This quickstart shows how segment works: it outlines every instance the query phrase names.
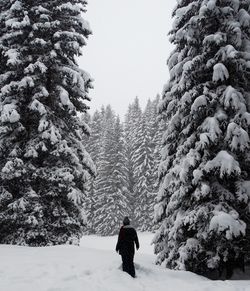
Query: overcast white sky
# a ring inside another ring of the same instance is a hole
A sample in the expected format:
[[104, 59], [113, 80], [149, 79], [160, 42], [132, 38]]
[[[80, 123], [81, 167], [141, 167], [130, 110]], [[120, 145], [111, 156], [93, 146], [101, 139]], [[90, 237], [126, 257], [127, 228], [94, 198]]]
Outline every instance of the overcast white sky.
[[94, 79], [94, 89], [89, 93], [92, 100], [90, 104], [92, 112], [104, 105], [110, 104], [119, 115], [123, 116], [127, 110], [128, 104], [132, 102], [136, 95], [139, 97], [141, 105], [145, 106], [147, 99], [155, 97], [157, 93], [161, 93], [163, 86], [168, 80], [168, 69], [166, 65], [166, 61], [172, 49], [171, 44], [169, 43], [167, 34], [171, 28], [172, 23], [171, 14], [177, 0], [89, 0], [88, 11], [84, 16], [90, 23], [93, 33], [90, 37], [87, 45], [83, 51], [83, 56], [80, 61], [80, 66], [85, 70], [89, 72]]

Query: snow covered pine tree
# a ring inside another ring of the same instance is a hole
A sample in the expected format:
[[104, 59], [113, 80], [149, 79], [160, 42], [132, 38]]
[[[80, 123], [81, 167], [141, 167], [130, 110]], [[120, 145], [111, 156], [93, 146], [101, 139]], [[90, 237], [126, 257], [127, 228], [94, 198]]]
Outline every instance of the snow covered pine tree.
[[153, 137], [154, 139], [153, 124], [154, 119], [153, 112], [153, 103], [148, 99], [147, 105], [144, 112], [139, 120], [138, 129], [137, 127], [138, 134], [137, 138], [138, 148], [136, 148], [133, 154], [134, 174], [135, 179], [134, 192], [134, 197], [136, 198], [134, 203], [135, 207], [134, 212], [136, 222], [139, 230], [144, 231], [149, 231], [153, 229], [153, 214], [155, 193], [153, 193], [154, 179], [155, 178], [153, 174], [154, 162], [153, 157], [154, 150]]
[[1, 60], [0, 77], [1, 92], [0, 97], [0, 181], [1, 185], [0, 202], [0, 243], [8, 243], [24, 245], [38, 246], [68, 243], [78, 243], [84, 227], [84, 215], [82, 209], [86, 181], [95, 171], [92, 160], [82, 144], [82, 139], [88, 132], [88, 126], [82, 121], [81, 114], [88, 109], [84, 100], [88, 100], [88, 90], [91, 86], [91, 79], [87, 73], [79, 69], [75, 57], [80, 55], [86, 39], [90, 33], [88, 23], [82, 19], [81, 14], [85, 9], [87, 1], [79, 0], [42, 0], [0, 1], [0, 20], [1, 24], [0, 41]]
[[105, 113], [103, 121], [103, 134], [101, 140], [101, 146], [98, 166], [97, 168], [98, 174], [95, 183], [95, 193], [94, 191], [95, 208], [94, 212], [95, 218], [94, 220], [96, 233], [104, 236], [117, 234], [121, 222], [126, 215], [130, 214], [130, 207], [128, 199], [127, 180], [127, 171], [125, 165], [123, 133], [123, 129], [119, 119], [114, 113], [110, 105], [105, 108]]
[[88, 234], [92, 234], [96, 232], [96, 228], [95, 217], [94, 212], [96, 208], [96, 196], [97, 198], [96, 191], [97, 181], [99, 181], [98, 177], [99, 171], [99, 165], [101, 162], [101, 145], [103, 132], [103, 128], [104, 118], [101, 112], [95, 111], [92, 117], [91, 115], [89, 125], [91, 129], [91, 134], [86, 142], [86, 146], [90, 155], [92, 158], [96, 168], [96, 175], [89, 180], [88, 185], [87, 196], [85, 200], [85, 209], [87, 217], [87, 228], [84, 232]]
[[167, 130], [164, 135], [164, 146], [160, 170], [161, 182], [155, 214], [157, 220], [161, 225], [154, 239], [158, 263], [164, 263], [170, 268], [188, 270], [207, 275], [222, 269], [228, 263], [234, 268], [235, 262], [242, 258], [250, 242], [246, 232], [249, 227], [248, 221], [250, 192], [250, 157], [249, 144], [250, 106], [250, 14], [250, 0], [179, 0], [174, 13], [175, 19], [171, 33], [171, 40], [175, 48], [168, 61], [170, 72], [170, 80], [164, 91], [161, 107], [161, 111], [167, 118]]
[[129, 105], [125, 118], [124, 129], [125, 151], [126, 162], [126, 166], [128, 173], [128, 188], [130, 195], [131, 215], [131, 219], [133, 224], [136, 228], [139, 226], [136, 220], [135, 215], [137, 205], [136, 204], [136, 199], [137, 199], [135, 191], [136, 185], [138, 182], [138, 174], [136, 178], [136, 172], [137, 168], [136, 161], [137, 157], [135, 157], [137, 151], [140, 146], [139, 129], [141, 121], [142, 115], [142, 110], [140, 106], [138, 97], [136, 97], [133, 102], [133, 103]]

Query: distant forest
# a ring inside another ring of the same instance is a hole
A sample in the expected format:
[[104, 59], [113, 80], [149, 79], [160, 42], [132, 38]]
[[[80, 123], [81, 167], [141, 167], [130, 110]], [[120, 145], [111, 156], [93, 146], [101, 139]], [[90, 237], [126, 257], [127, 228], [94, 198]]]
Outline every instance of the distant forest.
[[160, 147], [163, 131], [163, 123], [157, 117], [157, 109], [160, 99], [159, 95], [153, 100], [148, 100], [147, 104], [144, 110], [140, 106], [138, 97], [129, 106], [123, 123], [119, 117], [109, 105], [98, 110], [92, 115], [86, 115], [87, 122], [91, 129], [91, 134], [87, 142], [86, 147], [96, 166], [97, 176], [89, 182], [88, 187], [86, 203], [88, 222], [88, 232], [103, 235], [111, 235], [117, 232], [124, 216], [129, 215], [132, 219], [133, 225], [142, 231], [150, 231], [154, 229], [153, 218], [154, 207], [158, 185], [158, 167], [160, 159]]

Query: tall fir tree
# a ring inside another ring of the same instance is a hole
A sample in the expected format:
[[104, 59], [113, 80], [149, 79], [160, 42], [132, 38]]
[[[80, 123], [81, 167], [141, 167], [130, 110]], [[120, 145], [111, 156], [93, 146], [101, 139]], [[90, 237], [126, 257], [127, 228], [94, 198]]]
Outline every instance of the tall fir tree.
[[151, 230], [153, 226], [153, 205], [154, 199], [153, 186], [155, 182], [154, 180], [153, 171], [154, 162], [153, 159], [153, 134], [154, 136], [153, 127], [153, 103], [149, 100], [143, 113], [139, 124], [137, 129], [138, 133], [137, 142], [138, 146], [134, 152], [133, 156], [133, 160], [135, 181], [134, 191], [135, 201], [135, 219], [139, 229], [142, 231]]
[[91, 79], [87, 73], [79, 68], [75, 58], [81, 54], [81, 49], [86, 43], [86, 39], [90, 33], [89, 24], [81, 17], [88, 1], [80, 0], [65, 1], [67, 0], [41, 1], [12, 0], [0, 2], [1, 35], [0, 40], [1, 61], [0, 76], [0, 182], [1, 186], [0, 199], [0, 242], [36, 246], [66, 243], [78, 243], [79, 239], [83, 232], [85, 216], [82, 210], [85, 194], [85, 186], [88, 179], [95, 171], [93, 163], [81, 142], [88, 133], [88, 127], [81, 117], [81, 113], [85, 113], [89, 107], [84, 103], [88, 99], [88, 91], [91, 86]]
[[116, 117], [110, 106], [108, 106], [105, 111], [103, 126], [103, 133], [101, 143], [100, 155], [99, 157], [100, 161], [97, 168], [98, 174], [95, 183], [96, 183], [95, 198], [95, 210], [94, 214], [95, 218], [95, 229], [97, 234], [102, 235], [112, 235], [118, 232], [118, 227], [125, 216], [129, 214], [130, 210], [128, 198], [128, 192], [126, 182], [127, 171], [125, 165], [123, 133], [119, 118]]
[[139, 127], [141, 123], [142, 114], [142, 110], [140, 106], [138, 97], [136, 97], [133, 103], [129, 106], [128, 111], [125, 117], [124, 131], [125, 141], [126, 168], [128, 169], [128, 188], [130, 195], [130, 203], [132, 207], [131, 212], [131, 219], [133, 223], [137, 228], [138, 223], [136, 220], [136, 196], [135, 189], [138, 182], [138, 175], [136, 176], [137, 167], [135, 166], [136, 152], [140, 146], [139, 133]]
[[161, 184], [157, 199], [156, 218], [161, 225], [154, 239], [158, 263], [165, 263], [169, 268], [188, 270], [207, 275], [213, 270], [218, 270], [227, 264], [233, 265], [234, 261], [242, 259], [250, 240], [246, 233], [249, 223], [247, 217], [249, 213], [250, 181], [249, 127], [250, 123], [249, 81], [250, 5], [249, 0], [200, 0], [196, 1], [180, 0], [173, 14], [175, 18], [171, 35], [171, 40], [175, 48], [168, 61], [170, 72], [170, 80], [165, 88], [161, 105], [161, 112], [166, 118], [167, 129], [164, 135], [164, 146], [160, 168]]
[[97, 170], [96, 176], [89, 180], [87, 194], [87, 198], [85, 202], [85, 207], [87, 218], [87, 224], [86, 233], [95, 233], [96, 224], [95, 221], [95, 215], [97, 194], [96, 193], [99, 169], [99, 165], [101, 164], [101, 155], [102, 141], [104, 126], [104, 113], [97, 110], [90, 118], [90, 126], [91, 130], [90, 135], [86, 143], [86, 146], [90, 155], [91, 156], [96, 167], [96, 172]]
[[[153, 111], [152, 115], [153, 121], [152, 127], [153, 135], [153, 162], [152, 177], [153, 183], [152, 187], [153, 199], [154, 197], [153, 205], [152, 207], [154, 212], [154, 208], [157, 201], [157, 195], [159, 188], [160, 183], [159, 178], [159, 165], [161, 160], [161, 156], [163, 145], [162, 143], [163, 137], [164, 132], [166, 128], [166, 125], [164, 119], [159, 114], [160, 95], [157, 95], [155, 99], [153, 101]], [[152, 230], [156, 231], [159, 227], [159, 224], [157, 223], [154, 215], [153, 214], [154, 219], [153, 220], [153, 226]]]
[[134, 183], [133, 170], [132, 171], [133, 164], [131, 159], [132, 149], [132, 143], [130, 138], [131, 130], [132, 126], [133, 126], [131, 118], [133, 109], [131, 104], [129, 104], [127, 112], [125, 116], [124, 129], [125, 153], [126, 161], [125, 161], [127, 169], [128, 169], [128, 179], [127, 181], [128, 189], [130, 193], [131, 196], [133, 192]]

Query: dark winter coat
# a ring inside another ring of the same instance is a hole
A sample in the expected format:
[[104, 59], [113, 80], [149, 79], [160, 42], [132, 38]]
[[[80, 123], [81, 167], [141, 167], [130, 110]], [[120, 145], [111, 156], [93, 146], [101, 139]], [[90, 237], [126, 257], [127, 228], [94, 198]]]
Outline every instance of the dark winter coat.
[[134, 250], [134, 245], [136, 245], [136, 248], [139, 249], [139, 244], [138, 237], [136, 231], [133, 227], [129, 225], [124, 225], [126, 226], [122, 226], [120, 230], [116, 247], [116, 251], [119, 252], [120, 255], [134, 255], [135, 249]]

